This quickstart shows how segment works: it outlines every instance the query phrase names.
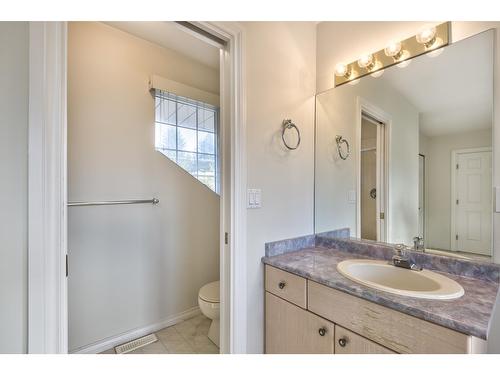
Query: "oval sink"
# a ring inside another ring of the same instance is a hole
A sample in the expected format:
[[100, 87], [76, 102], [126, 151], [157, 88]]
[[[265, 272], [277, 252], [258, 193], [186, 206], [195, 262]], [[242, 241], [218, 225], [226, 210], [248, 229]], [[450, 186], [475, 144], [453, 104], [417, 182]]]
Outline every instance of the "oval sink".
[[356, 259], [341, 261], [337, 266], [337, 270], [343, 275], [351, 280], [370, 287], [391, 293], [418, 298], [435, 299], [453, 299], [461, 297], [464, 293], [463, 287], [455, 281], [449, 278], [434, 272], [428, 270], [416, 271], [393, 266], [386, 261]]

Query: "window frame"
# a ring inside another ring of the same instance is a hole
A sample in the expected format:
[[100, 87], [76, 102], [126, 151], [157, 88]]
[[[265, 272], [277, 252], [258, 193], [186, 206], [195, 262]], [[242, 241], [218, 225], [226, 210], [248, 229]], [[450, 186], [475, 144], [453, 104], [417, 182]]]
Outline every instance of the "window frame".
[[[220, 108], [208, 103], [175, 94], [166, 90], [154, 89], [155, 109], [155, 150], [161, 153], [184, 171], [195, 178], [212, 191], [220, 196]], [[214, 189], [199, 178], [199, 163], [200, 155], [214, 157]], [[158, 126], [175, 126], [175, 149], [167, 147], [157, 147], [157, 136]], [[192, 130], [196, 132], [196, 146], [195, 151], [187, 151], [179, 149], [179, 128]], [[196, 108], [196, 125], [194, 128], [189, 126], [179, 125], [179, 104], [192, 106]], [[164, 101], [169, 101], [175, 104], [175, 123], [159, 121], [157, 113], [158, 106]], [[214, 138], [214, 153], [199, 152], [199, 132], [213, 134]], [[208, 110], [214, 113], [214, 125], [213, 132], [199, 127], [199, 114], [200, 110]], [[179, 152], [196, 155], [196, 174], [193, 174], [179, 163]], [[168, 151], [175, 152], [175, 160], [166, 154]]]

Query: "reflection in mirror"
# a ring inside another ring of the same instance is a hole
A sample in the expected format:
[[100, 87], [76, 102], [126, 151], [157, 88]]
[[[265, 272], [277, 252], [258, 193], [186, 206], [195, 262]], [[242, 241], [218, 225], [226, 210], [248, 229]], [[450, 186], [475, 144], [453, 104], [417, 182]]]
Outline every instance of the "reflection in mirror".
[[[383, 75], [376, 78], [369, 76], [360, 79], [356, 85], [344, 85], [317, 95], [316, 103], [315, 186], [315, 229], [317, 233], [349, 226], [353, 237], [392, 243], [403, 243], [416, 250], [457, 257], [488, 260], [492, 254], [492, 144], [493, 80], [493, 31], [487, 31], [444, 48], [439, 55], [424, 55], [414, 59], [403, 67], [396, 66], [386, 69]], [[350, 144], [350, 155], [344, 161], [336, 141], [339, 135]]]

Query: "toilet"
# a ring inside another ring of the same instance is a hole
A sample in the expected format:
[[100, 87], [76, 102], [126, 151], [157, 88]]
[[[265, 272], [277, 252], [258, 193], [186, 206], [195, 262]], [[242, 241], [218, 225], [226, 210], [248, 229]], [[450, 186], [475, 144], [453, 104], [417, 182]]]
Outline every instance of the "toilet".
[[208, 318], [212, 320], [207, 337], [219, 348], [220, 334], [220, 281], [214, 281], [203, 286], [199, 291], [198, 298], [198, 302], [201, 312]]

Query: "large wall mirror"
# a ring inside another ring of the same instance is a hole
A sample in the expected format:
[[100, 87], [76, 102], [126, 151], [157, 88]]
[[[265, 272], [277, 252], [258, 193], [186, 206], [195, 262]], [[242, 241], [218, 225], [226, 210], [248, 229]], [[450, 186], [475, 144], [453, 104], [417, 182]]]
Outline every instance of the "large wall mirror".
[[317, 233], [345, 227], [350, 228], [352, 237], [396, 244], [401, 243], [431, 253], [471, 259], [490, 260], [492, 255], [492, 155], [494, 32], [489, 30], [441, 49], [387, 69], [377, 77], [368, 76], [316, 95], [315, 187], [315, 229]]

